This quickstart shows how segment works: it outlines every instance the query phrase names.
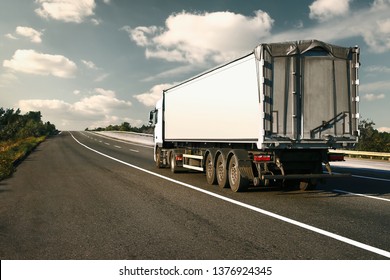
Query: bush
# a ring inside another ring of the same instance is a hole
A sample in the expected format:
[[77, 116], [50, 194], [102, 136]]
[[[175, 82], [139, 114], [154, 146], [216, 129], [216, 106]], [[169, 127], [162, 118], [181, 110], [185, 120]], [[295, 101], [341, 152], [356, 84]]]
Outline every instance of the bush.
[[0, 143], [0, 180], [8, 177], [15, 171], [15, 166], [37, 147], [40, 143], [44, 141], [46, 137], [42, 136], [40, 137], [31, 137], [14, 142], [6, 142]]
[[14, 169], [13, 161], [11, 158], [5, 157], [3, 153], [1, 154], [0, 155], [0, 180], [1, 180], [8, 177], [13, 173], [15, 168]]
[[41, 112], [33, 112], [31, 111], [23, 115], [20, 114], [21, 111], [18, 108], [16, 111], [13, 109], [6, 109], [0, 108], [0, 141], [18, 140], [30, 137], [37, 137], [51, 135], [55, 134], [57, 131], [54, 125], [49, 122], [43, 123], [42, 118]]

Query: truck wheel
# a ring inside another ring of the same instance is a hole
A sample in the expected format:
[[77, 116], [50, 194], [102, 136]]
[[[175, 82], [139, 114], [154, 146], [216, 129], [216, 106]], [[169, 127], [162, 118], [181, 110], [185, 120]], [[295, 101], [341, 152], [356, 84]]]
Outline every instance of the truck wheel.
[[211, 154], [212, 153], [209, 153], [206, 158], [205, 166], [207, 183], [211, 185], [215, 185], [217, 182], [216, 169], [213, 162], [213, 158]]
[[312, 180], [305, 181], [301, 181], [299, 185], [300, 190], [303, 191], [315, 190], [317, 185], [317, 181], [314, 179], [310, 179]]
[[[318, 179], [314, 178], [306, 180], [302, 181], [301, 180], [299, 187], [301, 191], [304, 191], [315, 190], [318, 183]], [[315, 174], [321, 174], [322, 172], [322, 162], [318, 161], [313, 165], [312, 170], [308, 171], [309, 172]]]
[[236, 155], [233, 155], [231, 159], [230, 158], [228, 173], [230, 187], [232, 191], [237, 192], [243, 191], [247, 189], [249, 182], [248, 180], [241, 175], [238, 164], [238, 160]]
[[170, 168], [172, 173], [177, 173], [176, 155], [174, 152], [171, 152], [170, 155]]
[[222, 153], [218, 155], [216, 169], [216, 175], [218, 184], [220, 188], [224, 188], [228, 187], [227, 170], [226, 165], [226, 161], [225, 157]]
[[156, 161], [155, 163], [157, 168], [162, 168], [161, 157], [161, 153], [160, 148], [156, 148]]

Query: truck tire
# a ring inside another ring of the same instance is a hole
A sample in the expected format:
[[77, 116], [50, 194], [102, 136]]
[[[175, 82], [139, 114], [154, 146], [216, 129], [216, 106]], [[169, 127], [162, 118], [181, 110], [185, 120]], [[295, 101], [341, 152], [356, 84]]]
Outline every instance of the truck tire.
[[310, 179], [312, 180], [304, 181], [300, 181], [299, 185], [299, 189], [302, 191], [306, 191], [315, 190], [317, 185], [317, 181], [314, 179]]
[[217, 180], [216, 169], [214, 163], [214, 159], [211, 153], [208, 153], [205, 163], [206, 179], [208, 184], [213, 185], [217, 184]]
[[[302, 191], [306, 191], [315, 190], [318, 183], [318, 179], [314, 178], [313, 179], [303, 180], [301, 181], [299, 185], [299, 189]], [[312, 168], [313, 169], [308, 172], [315, 174], [322, 174], [322, 161], [319, 161], [314, 164], [313, 164]]]
[[178, 170], [176, 160], [176, 156], [175, 152], [171, 152], [170, 155], [170, 168], [172, 173], [177, 173]]
[[220, 153], [217, 158], [216, 171], [216, 175], [218, 184], [220, 188], [227, 188], [228, 186], [228, 182], [227, 169], [226, 164], [227, 166], [226, 157], [221, 153]]
[[244, 191], [248, 188], [249, 182], [247, 179], [242, 176], [239, 168], [237, 156], [233, 155], [230, 160], [229, 162], [228, 175], [230, 187], [233, 192], [239, 192]]
[[159, 169], [163, 167], [161, 161], [161, 153], [160, 148], [157, 147], [156, 150], [156, 161], [155, 163], [157, 168], [159, 168]]

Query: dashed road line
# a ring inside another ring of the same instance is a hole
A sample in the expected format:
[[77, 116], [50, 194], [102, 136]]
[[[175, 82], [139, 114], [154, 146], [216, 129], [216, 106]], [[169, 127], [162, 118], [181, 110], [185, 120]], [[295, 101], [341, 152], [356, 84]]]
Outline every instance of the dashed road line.
[[[117, 138], [111, 137], [105, 136], [107, 135], [99, 134], [93, 134], [96, 135], [99, 137], [116, 141], [116, 142], [120, 142], [126, 144], [134, 146], [137, 146], [150, 149], [154, 149], [154, 147], [150, 145], [144, 144], [133, 142], [128, 140], [128, 141]], [[87, 132], [90, 133], [94, 133], [92, 132]]]

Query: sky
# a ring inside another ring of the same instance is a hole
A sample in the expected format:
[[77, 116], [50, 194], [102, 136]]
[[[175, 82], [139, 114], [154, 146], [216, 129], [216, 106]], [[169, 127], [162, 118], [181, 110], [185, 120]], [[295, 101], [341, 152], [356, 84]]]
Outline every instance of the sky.
[[315, 39], [346, 47], [358, 45], [361, 49], [360, 88], [360, 113], [362, 118], [373, 120], [378, 131], [390, 131], [390, 0], [201, 0], [193, 1], [180, 0], [0, 0], [0, 108], [20, 108], [23, 113], [30, 111], [41, 111], [44, 120], [54, 123], [59, 130], [81, 130], [129, 122], [133, 127], [147, 124], [150, 111], [161, 96], [162, 90], [178, 83], [206, 70], [251, 52], [258, 44], [308, 39]]

